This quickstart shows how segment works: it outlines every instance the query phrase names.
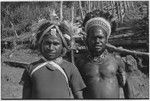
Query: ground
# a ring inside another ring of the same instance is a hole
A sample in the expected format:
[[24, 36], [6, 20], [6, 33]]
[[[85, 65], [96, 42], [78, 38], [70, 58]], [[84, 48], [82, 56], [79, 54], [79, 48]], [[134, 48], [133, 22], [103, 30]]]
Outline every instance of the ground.
[[15, 51], [11, 58], [8, 58], [9, 51], [7, 51], [3, 54], [1, 56], [1, 98], [4, 99], [18, 99], [22, 98], [22, 85], [19, 84], [19, 83], [21, 79], [22, 74], [24, 70], [25, 69], [21, 68], [12, 67], [2, 62], [6, 61], [10, 61], [30, 63], [34, 61], [38, 60], [39, 57], [35, 54], [32, 54], [30, 50], [26, 50], [20, 49], [22, 50]]
[[[23, 68], [12, 67], [12, 66], [7, 65], [4, 63], [2, 62], [7, 61], [22, 62], [29, 63], [33, 62], [39, 59], [39, 56], [37, 54], [31, 53], [31, 50], [27, 49], [21, 49], [16, 51], [15, 51], [11, 58], [8, 58], [8, 53], [9, 53], [8, 49], [6, 52], [1, 55], [1, 98], [4, 99], [21, 99], [22, 97], [22, 85], [19, 84], [20, 80], [21, 80], [22, 74], [24, 70]], [[142, 88], [142, 90], [139, 90], [143, 92], [144, 96], [138, 96], [135, 98], [148, 98], [149, 96], [149, 91], [148, 93], [149, 85], [149, 78], [145, 76], [143, 76], [145, 77], [141, 79], [143, 80], [138, 79], [136, 80], [141, 80], [139, 81], [143, 83], [142, 84], [138, 83], [140, 84], [138, 88]]]

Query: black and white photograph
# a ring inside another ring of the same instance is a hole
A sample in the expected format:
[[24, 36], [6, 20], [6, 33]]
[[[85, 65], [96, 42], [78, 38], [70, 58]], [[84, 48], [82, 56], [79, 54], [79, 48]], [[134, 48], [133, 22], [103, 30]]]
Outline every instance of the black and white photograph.
[[62, 1], [37, 1], [0, 1], [1, 7], [1, 100], [33, 100], [37, 99], [42, 100], [78, 100], [76, 99], [85, 100], [109, 100], [140, 99], [149, 100], [149, 1], [124, 1], [95, 1], [91, 0], [87, 1]]

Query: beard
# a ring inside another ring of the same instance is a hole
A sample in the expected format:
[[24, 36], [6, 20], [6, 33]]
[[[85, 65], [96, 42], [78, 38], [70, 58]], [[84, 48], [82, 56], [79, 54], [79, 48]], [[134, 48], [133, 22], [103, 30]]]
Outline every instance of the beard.
[[92, 47], [94, 48], [90, 47], [89, 46], [89, 50], [91, 54], [91, 55], [95, 56], [99, 56], [100, 55], [104, 52], [106, 48], [106, 44], [104, 44], [100, 47]]

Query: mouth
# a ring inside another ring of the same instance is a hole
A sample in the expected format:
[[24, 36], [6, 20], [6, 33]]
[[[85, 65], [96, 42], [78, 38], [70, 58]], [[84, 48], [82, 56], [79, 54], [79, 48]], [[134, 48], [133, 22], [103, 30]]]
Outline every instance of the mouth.
[[55, 53], [48, 53], [48, 55], [55, 55]]
[[44, 53], [48, 56], [52, 56], [55, 55], [55, 52], [46, 52]]
[[102, 48], [102, 45], [95, 45], [96, 50], [97, 49]]

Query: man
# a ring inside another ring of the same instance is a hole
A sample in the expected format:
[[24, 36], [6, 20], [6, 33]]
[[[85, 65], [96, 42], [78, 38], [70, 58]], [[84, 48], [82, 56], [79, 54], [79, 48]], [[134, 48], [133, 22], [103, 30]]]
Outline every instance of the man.
[[123, 87], [125, 86], [125, 77], [126, 75], [124, 71], [124, 64], [119, 57], [116, 56], [116, 57], [108, 52], [106, 48], [106, 44], [111, 33], [114, 28], [115, 27], [111, 27], [115, 24], [110, 22], [112, 17], [109, 13], [105, 13], [101, 11], [96, 10], [87, 14], [84, 20], [83, 24], [86, 34], [87, 32], [86, 42], [88, 49], [88, 53], [84, 55], [83, 56], [81, 60], [81, 56], [77, 61], [77, 64], [76, 64], [84, 80], [87, 87], [86, 88], [84, 92], [84, 97], [87, 98], [118, 98], [120, 97], [119, 93], [120, 89], [119, 90], [120, 86]]
[[69, 42], [71, 39], [69, 29], [66, 28], [64, 23], [54, 23], [47, 21], [43, 21], [44, 23], [39, 27], [38, 32], [36, 36], [36, 41], [38, 44], [38, 46], [42, 56], [43, 56], [40, 60], [30, 64], [30, 66], [26, 68], [26, 69], [23, 74], [22, 78], [23, 84], [23, 99], [41, 99], [60, 98], [82, 98], [82, 89], [86, 87], [79, 73], [77, 68], [71, 63], [67, 61], [62, 58], [65, 54], [70, 45], [69, 46]]

